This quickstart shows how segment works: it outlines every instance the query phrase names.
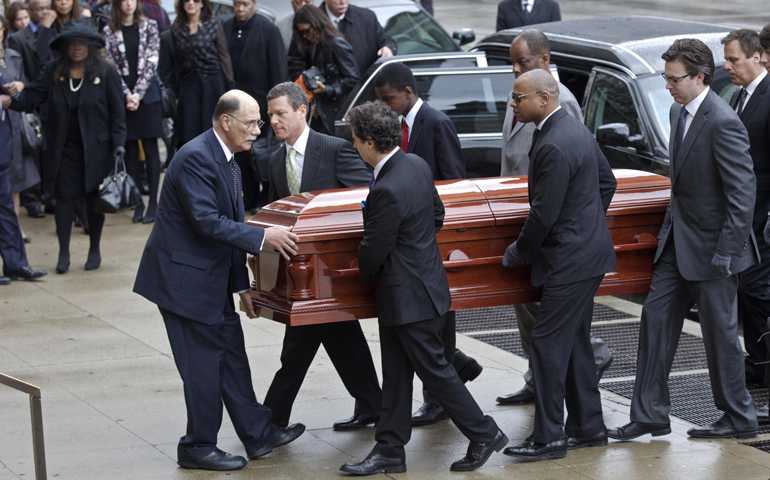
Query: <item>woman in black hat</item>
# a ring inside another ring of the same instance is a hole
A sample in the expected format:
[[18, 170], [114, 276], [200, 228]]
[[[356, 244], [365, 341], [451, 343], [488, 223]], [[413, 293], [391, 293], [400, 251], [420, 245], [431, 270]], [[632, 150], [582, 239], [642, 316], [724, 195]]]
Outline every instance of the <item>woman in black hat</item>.
[[60, 250], [56, 269], [58, 273], [67, 272], [70, 262], [69, 244], [76, 201], [85, 196], [89, 225], [90, 247], [85, 269], [92, 270], [99, 267], [101, 260], [99, 245], [105, 216], [95, 212], [99, 185], [112, 169], [116, 155], [123, 155], [126, 135], [125, 116], [125, 104], [119, 76], [113, 67], [102, 58], [98, 50], [105, 45], [103, 37], [99, 35], [89, 19], [69, 20], [49, 46], [57, 55], [44, 69], [39, 78], [11, 100], [10, 109], [29, 112], [45, 102], [47, 106], [47, 125], [44, 125], [47, 138], [46, 174], [54, 187], [56, 202], [55, 218]]
[[234, 87], [233, 72], [228, 50], [220, 20], [213, 16], [209, 0], [177, 0], [176, 7], [177, 16], [171, 27], [174, 50], [173, 62], [175, 85], [178, 103], [175, 119], [175, 134], [179, 141], [178, 147], [211, 128], [211, 121], [218, 99], [228, 90]]

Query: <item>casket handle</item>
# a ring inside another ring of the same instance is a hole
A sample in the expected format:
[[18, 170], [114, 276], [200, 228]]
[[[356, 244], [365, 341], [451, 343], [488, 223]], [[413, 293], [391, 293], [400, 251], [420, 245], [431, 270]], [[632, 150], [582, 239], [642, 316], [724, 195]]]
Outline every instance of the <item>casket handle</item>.
[[637, 234], [634, 238], [635, 243], [618, 245], [614, 245], [614, 250], [617, 252], [636, 251], [651, 250], [657, 249], [658, 245], [657, 239], [652, 234], [646, 233]]
[[[443, 261], [443, 264], [446, 269], [453, 269], [465, 267], [474, 266], [493, 264], [501, 264], [504, 257], [500, 256], [490, 257], [461, 260], [451, 260]], [[332, 278], [355, 276], [359, 276], [359, 269], [357, 268], [348, 269], [330, 270], [329, 275]]]

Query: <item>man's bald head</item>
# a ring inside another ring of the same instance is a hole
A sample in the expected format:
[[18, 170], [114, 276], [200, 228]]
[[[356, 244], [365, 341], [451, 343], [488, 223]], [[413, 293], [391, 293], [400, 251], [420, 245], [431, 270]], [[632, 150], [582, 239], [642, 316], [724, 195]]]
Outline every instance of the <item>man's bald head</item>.
[[525, 73], [518, 77], [514, 84], [512, 106], [519, 122], [526, 123], [539, 123], [559, 106], [559, 87], [557, 82], [549, 72], [537, 69]]
[[250, 149], [252, 143], [260, 133], [259, 122], [261, 120], [259, 106], [256, 100], [248, 94], [240, 90], [230, 90], [221, 96], [216, 106], [212, 120], [214, 128], [222, 140], [233, 153]]
[[536, 91], [548, 92], [551, 97], [556, 99], [558, 104], [559, 89], [558, 84], [552, 74], [548, 71], [537, 69], [523, 74], [518, 78], [526, 78], [529, 80]]

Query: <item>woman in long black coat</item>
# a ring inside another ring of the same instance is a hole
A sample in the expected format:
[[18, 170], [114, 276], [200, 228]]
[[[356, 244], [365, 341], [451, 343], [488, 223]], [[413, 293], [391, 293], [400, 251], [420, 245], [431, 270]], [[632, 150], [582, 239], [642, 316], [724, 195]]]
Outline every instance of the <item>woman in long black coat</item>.
[[116, 155], [123, 155], [126, 135], [125, 116], [125, 104], [119, 76], [113, 67], [102, 58], [98, 49], [104, 48], [104, 40], [89, 19], [68, 20], [61, 33], [51, 42], [51, 49], [58, 54], [54, 60], [46, 65], [40, 77], [21, 92], [19, 98], [12, 100], [10, 108], [19, 111], [31, 111], [45, 102], [48, 110], [46, 171], [54, 188], [56, 203], [55, 218], [60, 250], [56, 269], [58, 273], [67, 272], [70, 262], [69, 245], [76, 200], [85, 196], [89, 225], [90, 247], [85, 268], [91, 270], [98, 268], [101, 261], [99, 245], [105, 215], [95, 212], [99, 185], [112, 169]]
[[314, 107], [310, 127], [322, 133], [334, 134], [334, 120], [348, 94], [358, 82], [360, 77], [352, 47], [330, 21], [328, 15], [312, 4], [301, 7], [296, 13], [293, 22], [293, 45], [288, 54], [288, 70], [291, 81], [296, 81], [304, 71], [314, 66], [320, 69], [325, 79], [316, 90], [312, 90]]

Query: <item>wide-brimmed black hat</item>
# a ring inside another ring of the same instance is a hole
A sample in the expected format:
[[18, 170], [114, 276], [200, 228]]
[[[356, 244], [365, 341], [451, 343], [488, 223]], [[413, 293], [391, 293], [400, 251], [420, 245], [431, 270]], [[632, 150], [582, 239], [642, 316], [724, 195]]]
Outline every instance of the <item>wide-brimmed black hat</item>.
[[104, 36], [100, 35], [90, 19], [86, 18], [80, 19], [71, 19], [66, 22], [62, 30], [49, 44], [51, 50], [59, 50], [66, 40], [73, 39], [78, 39], [86, 41], [93, 44], [98, 48], [103, 48], [105, 44]]

